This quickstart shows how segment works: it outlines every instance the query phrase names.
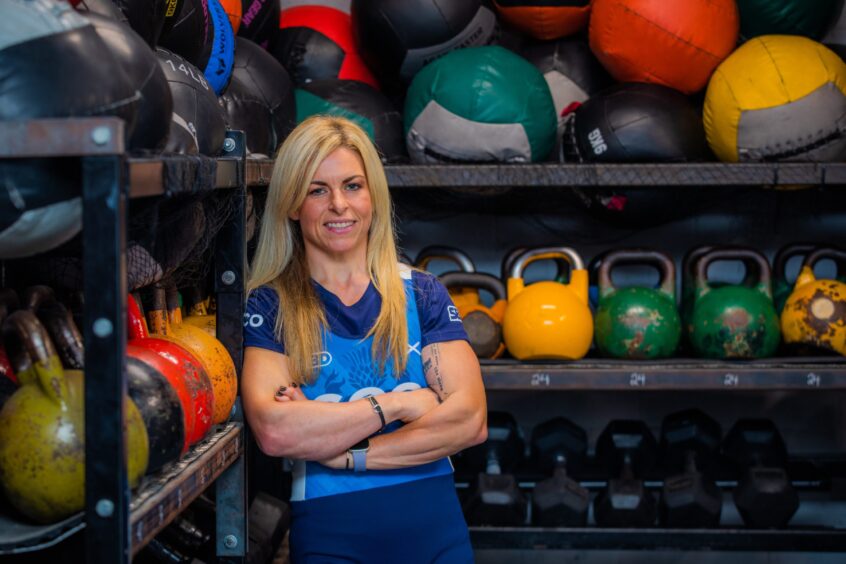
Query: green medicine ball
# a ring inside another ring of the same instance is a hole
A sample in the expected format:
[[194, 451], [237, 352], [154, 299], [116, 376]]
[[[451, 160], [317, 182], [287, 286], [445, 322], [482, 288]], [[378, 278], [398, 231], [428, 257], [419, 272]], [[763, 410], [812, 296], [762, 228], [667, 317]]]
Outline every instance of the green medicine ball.
[[407, 93], [404, 118], [406, 146], [411, 160], [418, 163], [471, 162], [499, 162], [520, 163], [544, 160], [554, 147], [557, 118], [550, 90], [542, 74], [530, 62], [500, 46], [484, 46], [456, 50], [425, 66], [414, 78]]
[[749, 39], [763, 35], [779, 34], [784, 35], [800, 35], [819, 40], [834, 19], [842, 0], [738, 0], [737, 4], [739, 9], [742, 38]]

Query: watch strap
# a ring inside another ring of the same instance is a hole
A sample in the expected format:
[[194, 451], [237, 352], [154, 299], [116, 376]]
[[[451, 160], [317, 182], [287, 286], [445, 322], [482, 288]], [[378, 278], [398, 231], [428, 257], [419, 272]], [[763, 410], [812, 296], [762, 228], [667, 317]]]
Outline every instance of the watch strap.
[[362, 472], [366, 470], [366, 450], [351, 450], [353, 465], [354, 472]]
[[378, 402], [374, 396], [368, 396], [367, 398], [370, 403], [372, 408], [376, 412], [379, 417], [381, 422], [381, 426], [380, 431], [386, 427], [386, 419], [380, 404]]

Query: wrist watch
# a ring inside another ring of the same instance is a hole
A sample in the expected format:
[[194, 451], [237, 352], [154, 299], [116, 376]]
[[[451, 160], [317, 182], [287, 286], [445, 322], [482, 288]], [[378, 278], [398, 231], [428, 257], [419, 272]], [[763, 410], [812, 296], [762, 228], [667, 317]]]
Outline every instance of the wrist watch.
[[362, 472], [366, 470], [366, 454], [370, 447], [368, 438], [366, 438], [350, 447], [349, 451], [351, 454], [353, 462], [353, 468], [355, 472]]

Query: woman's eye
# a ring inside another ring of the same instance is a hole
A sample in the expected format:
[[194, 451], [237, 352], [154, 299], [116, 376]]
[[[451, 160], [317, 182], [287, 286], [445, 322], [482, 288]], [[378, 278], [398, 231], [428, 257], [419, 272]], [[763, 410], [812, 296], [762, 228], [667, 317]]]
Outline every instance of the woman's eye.
[[347, 185], [347, 189], [350, 190], [358, 190], [362, 187], [360, 183], [350, 183], [348, 184]]
[[320, 187], [317, 188], [314, 188], [308, 191], [308, 195], [312, 196], [313, 195], [320, 195], [324, 193], [326, 188]]

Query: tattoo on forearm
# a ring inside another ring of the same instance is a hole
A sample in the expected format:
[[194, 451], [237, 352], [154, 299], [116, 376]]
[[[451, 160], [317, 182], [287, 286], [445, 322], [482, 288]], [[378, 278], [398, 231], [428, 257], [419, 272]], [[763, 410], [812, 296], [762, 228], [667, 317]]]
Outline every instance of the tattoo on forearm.
[[430, 349], [430, 357], [424, 363], [424, 372], [431, 387], [438, 397], [439, 401], [443, 402], [448, 395], [444, 386], [440, 365], [440, 354], [438, 344], [433, 344]]

